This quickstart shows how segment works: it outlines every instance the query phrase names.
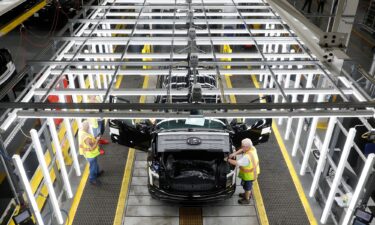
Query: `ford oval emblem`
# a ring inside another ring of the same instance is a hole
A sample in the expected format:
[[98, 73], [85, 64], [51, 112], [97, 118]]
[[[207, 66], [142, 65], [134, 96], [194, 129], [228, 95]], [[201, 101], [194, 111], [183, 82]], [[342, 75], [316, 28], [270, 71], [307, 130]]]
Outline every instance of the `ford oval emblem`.
[[197, 137], [191, 137], [187, 139], [187, 144], [192, 145], [197, 145], [201, 144], [201, 139]]

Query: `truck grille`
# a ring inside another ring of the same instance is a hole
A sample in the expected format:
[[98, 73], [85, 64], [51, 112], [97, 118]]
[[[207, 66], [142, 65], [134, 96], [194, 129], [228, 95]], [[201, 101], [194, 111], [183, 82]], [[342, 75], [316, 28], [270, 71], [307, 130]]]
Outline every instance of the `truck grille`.
[[193, 183], [185, 182], [183, 183], [174, 183], [171, 185], [171, 189], [175, 191], [193, 192], [208, 191], [212, 190], [216, 187], [215, 186], [214, 182], [206, 183]]

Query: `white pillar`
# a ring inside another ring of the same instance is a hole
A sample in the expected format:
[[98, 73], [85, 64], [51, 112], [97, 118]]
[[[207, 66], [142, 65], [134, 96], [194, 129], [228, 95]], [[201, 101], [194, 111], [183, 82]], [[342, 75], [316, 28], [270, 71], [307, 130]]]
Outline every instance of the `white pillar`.
[[[337, 7], [336, 15], [334, 18], [334, 22], [332, 28], [332, 32], [337, 32], [344, 33], [348, 35], [347, 38], [346, 46], [348, 46], [356, 14], [359, 1], [360, 0], [352, 0], [348, 1], [344, 0], [339, 0]], [[346, 15], [343, 18], [342, 15]]]
[[367, 180], [372, 171], [374, 165], [375, 159], [375, 154], [370, 154], [367, 159], [364, 167], [361, 174], [353, 195], [350, 201], [349, 206], [345, 215], [342, 225], [347, 225], [351, 222], [352, 216], [357, 205], [359, 197], [363, 190]]
[[[308, 162], [315, 135], [318, 122], [319, 121], [319, 117], [313, 117], [309, 132], [307, 142], [305, 148], [303, 160], [300, 171], [300, 175], [302, 176], [305, 175], [307, 166], [308, 166]], [[324, 94], [319, 94], [317, 101], [319, 102], [323, 102], [324, 98]]]
[[[294, 145], [293, 143], [292, 155], [293, 157], [296, 156], [301, 135], [303, 126], [304, 118], [299, 118], [296, 132], [295, 136]], [[311, 88], [312, 86], [313, 74], [309, 74], [307, 79], [306, 88]], [[303, 102], [305, 103], [308, 102], [309, 96], [309, 94], [304, 94]]]
[[[289, 140], [289, 137], [291, 132], [291, 128], [293, 120], [293, 118], [288, 118], [286, 128], [285, 136], [285, 140]], [[303, 75], [299, 74], [296, 74], [295, 82], [294, 84], [294, 88], [299, 88], [301, 77]], [[297, 96], [297, 94], [293, 94], [292, 97], [292, 103], [298, 102], [297, 101], [298, 94]]]
[[352, 148], [354, 139], [356, 132], [355, 128], [351, 128], [349, 131], [344, 147], [342, 151], [339, 163], [335, 172], [335, 174], [331, 187], [322, 215], [320, 221], [323, 225], [324, 224], [326, 223], [331, 210], [335, 195], [336, 195], [338, 187], [342, 178], [343, 171], [344, 171], [351, 148]]
[[64, 187], [68, 198], [72, 198], [74, 196], [73, 195], [70, 182], [68, 176], [68, 174], [66, 170], [65, 161], [64, 161], [61, 147], [61, 143], [60, 143], [56, 129], [56, 127], [52, 118], [48, 118], [47, 120], [49, 127], [50, 132], [52, 137], [55, 150], [55, 154], [58, 161], [60, 165], [60, 169], [64, 184]]
[[[69, 88], [74, 89], [75, 87], [74, 76], [72, 74], [68, 74], [69, 84]], [[72, 99], [73, 103], [78, 103], [78, 100], [77, 95], [72, 95]], [[81, 119], [77, 118], [76, 120], [78, 127], [81, 127]], [[80, 82], [80, 77], [81, 77], [80, 75], [76, 75], [76, 76], [79, 80]], [[78, 111], [79, 111], [79, 109], [75, 110]], [[83, 100], [83, 95], [82, 98]], [[83, 77], [82, 78], [83, 80]]]
[[30, 205], [36, 221], [37, 225], [44, 225], [44, 221], [43, 220], [37, 204], [28, 179], [21, 159], [19, 155], [13, 155], [13, 161], [17, 171], [20, 176], [21, 182], [24, 188], [28, 201]]
[[72, 129], [70, 122], [68, 118], [64, 118], [64, 123], [66, 130], [67, 137], [69, 142], [70, 150], [73, 159], [73, 163], [75, 170], [77, 176], [81, 176], [81, 170], [79, 164], [77, 153], [77, 150], [75, 144], [74, 137]]
[[337, 121], [337, 117], [331, 117], [329, 121], [327, 129], [322, 147], [322, 149], [320, 149], [320, 155], [316, 170], [314, 174], [313, 182], [312, 183], [309, 194], [310, 197], [313, 197], [317, 189], [320, 177], [324, 167], [329, 150], [329, 146], [333, 133], [335, 125]]
[[64, 222], [60, 208], [58, 204], [57, 196], [56, 195], [51, 178], [49, 172], [48, 167], [45, 161], [44, 155], [41, 144], [40, 143], [37, 131], [33, 128], [30, 132], [30, 133], [34, 147], [38, 160], [44, 176], [45, 183], [48, 189], [49, 195], [53, 209], [55, 217], [56, 217], [58, 224], [63, 224]]

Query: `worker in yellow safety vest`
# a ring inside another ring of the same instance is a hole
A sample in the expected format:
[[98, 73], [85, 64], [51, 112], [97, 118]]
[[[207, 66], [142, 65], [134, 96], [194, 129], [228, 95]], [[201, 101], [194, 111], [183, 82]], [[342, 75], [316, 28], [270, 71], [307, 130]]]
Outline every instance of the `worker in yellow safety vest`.
[[[240, 204], [250, 204], [251, 193], [253, 184], [253, 181], [255, 181], [260, 173], [259, 160], [256, 149], [253, 145], [252, 141], [248, 138], [242, 140], [241, 145], [241, 149], [229, 155], [228, 160], [229, 163], [235, 166], [238, 166], [240, 171], [239, 172], [238, 177], [242, 179], [241, 184], [243, 186], [245, 193], [240, 193], [239, 195], [241, 199], [237, 201]], [[236, 155], [243, 153], [243, 157], [236, 161]]]
[[96, 186], [101, 184], [99, 180], [97, 178], [102, 175], [104, 171], [99, 169], [99, 166], [97, 158], [100, 155], [98, 142], [100, 137], [96, 137], [96, 138], [91, 134], [89, 132], [89, 123], [87, 120], [82, 122], [82, 126], [79, 131], [78, 133], [79, 143], [79, 153], [85, 157], [89, 163], [89, 180], [90, 184], [94, 185]]
[[[100, 119], [94, 118], [87, 119], [90, 123], [93, 133], [94, 137], [100, 137], [99, 141], [99, 145], [101, 145], [109, 144], [109, 141], [105, 139], [102, 137], [104, 132], [104, 121]], [[98, 96], [93, 95], [89, 96], [89, 103], [99, 103], [101, 102], [99, 96]], [[101, 146], [99, 146], [100, 148], [100, 153], [104, 155], [104, 151]]]

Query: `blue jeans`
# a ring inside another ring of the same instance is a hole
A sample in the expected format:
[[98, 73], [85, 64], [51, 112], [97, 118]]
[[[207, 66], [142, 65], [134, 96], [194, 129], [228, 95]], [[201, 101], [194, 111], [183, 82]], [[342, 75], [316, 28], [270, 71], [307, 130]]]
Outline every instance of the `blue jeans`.
[[89, 181], [92, 182], [96, 181], [98, 173], [99, 173], [99, 167], [97, 159], [97, 157], [93, 158], [87, 158], [87, 159], [89, 163]]
[[100, 135], [103, 135], [104, 131], [104, 125], [103, 120], [98, 120], [97, 123], [98, 123], [98, 127], [96, 128], [91, 129], [93, 130], [93, 136], [96, 137]]

